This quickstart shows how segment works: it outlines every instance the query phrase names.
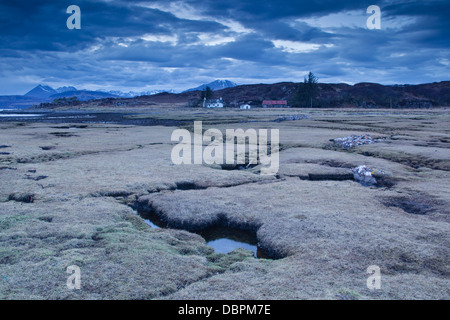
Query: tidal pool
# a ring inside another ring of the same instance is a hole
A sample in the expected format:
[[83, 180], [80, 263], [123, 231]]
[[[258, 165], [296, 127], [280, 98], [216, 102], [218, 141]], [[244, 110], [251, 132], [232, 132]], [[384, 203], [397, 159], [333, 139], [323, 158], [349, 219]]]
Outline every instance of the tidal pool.
[[0, 117], [39, 117], [43, 116], [43, 114], [0, 114]]
[[[270, 258], [259, 245], [257, 239], [256, 234], [252, 232], [223, 226], [213, 226], [197, 232], [195, 232], [204, 238], [207, 245], [213, 248], [216, 252], [225, 254], [239, 248], [243, 248], [252, 251], [256, 258], [263, 258], [270, 259]], [[162, 220], [154, 211], [138, 211], [139, 214], [150, 227], [155, 228], [168, 228], [167, 223]]]

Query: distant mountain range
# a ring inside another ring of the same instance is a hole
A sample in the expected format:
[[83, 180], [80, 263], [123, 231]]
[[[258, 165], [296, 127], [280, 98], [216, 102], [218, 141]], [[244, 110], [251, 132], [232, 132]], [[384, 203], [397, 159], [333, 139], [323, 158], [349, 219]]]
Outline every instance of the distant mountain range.
[[[121, 99], [120, 106], [166, 103], [171, 103], [191, 105], [196, 105], [200, 101], [201, 91], [208, 86], [214, 91], [213, 96], [217, 98], [221, 96], [227, 106], [238, 106], [242, 103], [246, 103], [260, 107], [263, 100], [286, 100], [291, 101], [294, 97], [299, 86], [299, 83], [286, 82], [271, 84], [261, 84], [239, 85], [227, 80], [217, 80], [180, 93], [169, 92], [161, 90], [143, 92], [99, 91], [79, 90], [74, 87], [61, 87], [56, 89], [43, 85], [38, 85], [24, 95], [6, 96], [0, 96], [0, 109], [7, 108], [25, 108], [45, 102], [50, 102], [58, 98], [66, 98], [76, 96], [80, 102], [96, 99], [104, 100], [93, 101], [91, 105], [101, 104], [102, 106], [117, 105], [117, 99]], [[415, 85], [383, 85], [375, 83], [360, 83], [353, 85], [343, 84], [331, 84], [319, 83], [317, 96], [313, 101], [314, 107], [327, 107], [331, 108], [348, 107], [358, 107], [375, 108], [379, 107], [404, 108], [421, 108], [435, 106], [450, 106], [450, 81], [441, 81], [443, 82]], [[58, 102], [51, 107], [58, 107]]]
[[[132, 98], [142, 96], [148, 96], [166, 93], [174, 94], [177, 92], [173, 90], [158, 90], [142, 91], [138, 92], [134, 91], [124, 92], [117, 90], [112, 90], [108, 91], [104, 90], [97, 90], [95, 91], [82, 89], [78, 89], [72, 86], [66, 86], [55, 89], [47, 85], [39, 84], [24, 95], [10, 95], [0, 96], [0, 108], [25, 108], [42, 103], [51, 102], [55, 99], [62, 98], [76, 97], [81, 101], [86, 101], [95, 99], [112, 98]], [[186, 90], [185, 92], [189, 92], [199, 90], [203, 90], [208, 86], [214, 91], [236, 86], [236, 84], [227, 80], [217, 80], [210, 83]]]
[[[46, 99], [49, 98], [60, 98], [77, 96], [79, 100], [85, 100], [96, 99], [98, 94], [98, 98], [113, 97], [133, 98], [134, 97], [148, 95], [153, 95], [167, 92], [168, 93], [177, 93], [173, 90], [158, 90], [142, 91], [138, 92], [134, 91], [124, 92], [117, 90], [112, 90], [108, 91], [102, 90], [98, 90], [94, 91], [82, 89], [78, 89], [72, 86], [66, 86], [55, 89], [49, 86], [40, 84], [25, 94], [25, 96], [30, 97]], [[237, 86], [236, 83], [226, 80], [216, 80], [207, 84], [203, 84], [195, 88], [189, 89], [183, 92], [202, 90], [209, 86], [214, 91]]]
[[[167, 92], [164, 90], [159, 90], [136, 92], [134, 91], [124, 92], [117, 90], [106, 91], [102, 90], [94, 90], [96, 91], [82, 89], [80, 90], [74, 87], [61, 87], [57, 89], [53, 89], [52, 87], [40, 84], [31, 90], [26, 93], [25, 96], [29, 97], [45, 99], [50, 98], [54, 99], [59, 98], [77, 97], [79, 100], [83, 101], [95, 99], [108, 98], [115, 98], [119, 97], [126, 98], [132, 98], [140, 96], [157, 94], [163, 92]], [[171, 93], [174, 93], [173, 89], [168, 91]]]
[[117, 96], [125, 98], [131, 98], [141, 96], [149, 95], [153, 95], [166, 92], [169, 93], [176, 93], [176, 91], [172, 90], [159, 90], [143, 91], [139, 92], [131, 91], [127, 92], [117, 91], [119, 90], [104, 91], [98, 90], [99, 92], [103, 92], [111, 94]]
[[54, 101], [54, 99], [63, 98], [76, 97], [81, 101], [86, 101], [95, 99], [112, 98], [131, 98], [139, 96], [153, 95], [165, 92], [174, 93], [174, 90], [157, 90], [137, 92], [131, 91], [127, 92], [117, 91], [108, 91], [98, 90], [94, 91], [88, 90], [80, 90], [72, 86], [66, 86], [55, 89], [47, 85], [39, 84], [24, 95], [10, 95], [0, 96], [0, 108], [25, 108], [42, 103]]
[[237, 84], [228, 80], [216, 80], [212, 82], [209, 82], [211, 83], [201, 85], [197, 87], [186, 90], [183, 92], [200, 91], [206, 89], [206, 87], [209, 87], [214, 91], [220, 90], [237, 86]]
[[16, 95], [0, 96], [0, 108], [25, 108], [45, 102], [50, 102], [58, 98], [77, 97], [81, 101], [86, 101], [94, 99], [111, 98], [118, 98], [119, 96], [107, 92], [83, 90], [79, 90], [72, 86], [66, 86], [55, 89], [49, 86], [40, 84], [28, 92], [24, 95]]

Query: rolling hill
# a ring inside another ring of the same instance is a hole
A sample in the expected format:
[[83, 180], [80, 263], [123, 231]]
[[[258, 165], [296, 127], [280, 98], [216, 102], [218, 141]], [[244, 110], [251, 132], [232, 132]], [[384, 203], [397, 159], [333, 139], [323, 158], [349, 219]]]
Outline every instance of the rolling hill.
[[[450, 106], [450, 80], [436, 83], [413, 85], [383, 85], [375, 83], [362, 83], [351, 85], [342, 83], [338, 84], [318, 84], [318, 95], [313, 101], [313, 107], [324, 108], [357, 107], [362, 108], [425, 108], [443, 106]], [[299, 84], [291, 82], [281, 82], [283, 83], [241, 85], [214, 91], [212, 95], [216, 98], [222, 97], [227, 107], [237, 107], [243, 103], [247, 103], [256, 106], [261, 106], [263, 100], [284, 100], [291, 101], [297, 92]], [[182, 104], [189, 106], [200, 105], [201, 90], [184, 92], [179, 94], [165, 93], [120, 100], [120, 106], [135, 105], [144, 105], [165, 103]], [[106, 101], [90, 101], [89, 104], [100, 104], [104, 106], [115, 103], [113, 98]]]

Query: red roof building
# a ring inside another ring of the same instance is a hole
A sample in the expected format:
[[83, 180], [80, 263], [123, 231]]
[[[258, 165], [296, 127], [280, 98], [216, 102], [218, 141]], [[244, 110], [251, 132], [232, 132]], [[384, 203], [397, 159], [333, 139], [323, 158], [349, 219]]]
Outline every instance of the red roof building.
[[263, 107], [286, 107], [287, 105], [287, 101], [285, 100], [264, 100], [262, 103]]

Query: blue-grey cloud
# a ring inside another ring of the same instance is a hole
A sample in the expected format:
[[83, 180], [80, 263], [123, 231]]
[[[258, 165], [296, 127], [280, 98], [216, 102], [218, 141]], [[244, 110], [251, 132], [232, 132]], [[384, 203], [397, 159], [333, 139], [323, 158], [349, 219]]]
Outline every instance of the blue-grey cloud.
[[[0, 0], [0, 94], [21, 94], [42, 81], [53, 86], [71, 85], [91, 89], [105, 88], [128, 90], [171, 88], [180, 90], [219, 78], [227, 78], [239, 83], [286, 81], [301, 81], [308, 71], [314, 71], [321, 81], [354, 83], [364, 81], [387, 83], [418, 83], [447, 80], [450, 69], [450, 42], [448, 37], [450, 4], [447, 0], [416, 1], [412, 0], [353, 1], [315, 0], [302, 1], [282, 0], [201, 0], [110, 1], [94, 0], [55, 1], [45, 0]], [[367, 30], [365, 23], [367, 18], [366, 9], [371, 4], [380, 5], [382, 13], [382, 30]], [[68, 30], [66, 26], [66, 7], [72, 3], [81, 7], [82, 30]]]

